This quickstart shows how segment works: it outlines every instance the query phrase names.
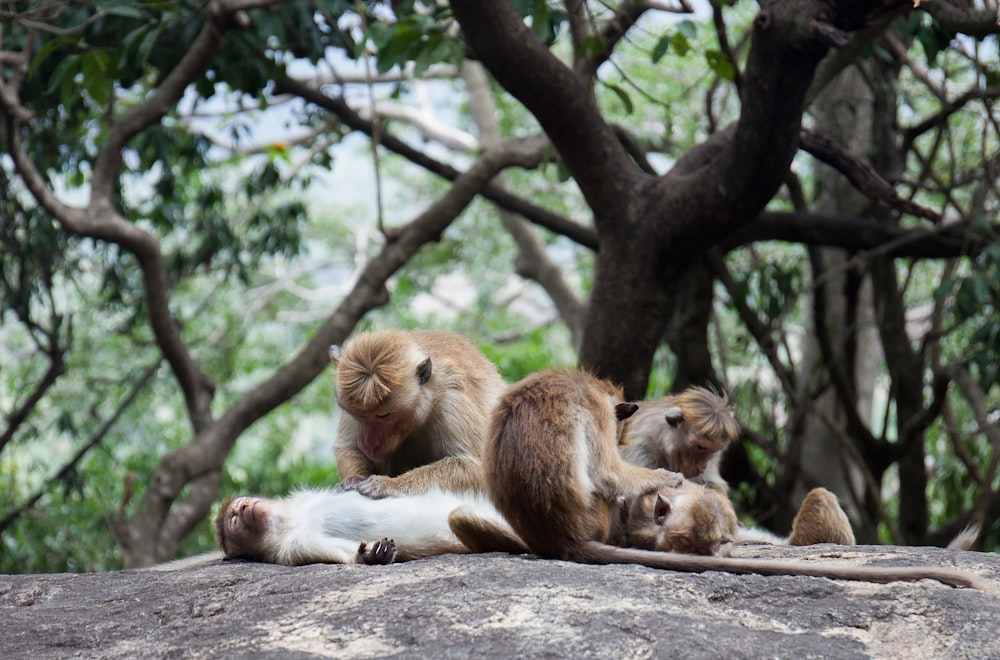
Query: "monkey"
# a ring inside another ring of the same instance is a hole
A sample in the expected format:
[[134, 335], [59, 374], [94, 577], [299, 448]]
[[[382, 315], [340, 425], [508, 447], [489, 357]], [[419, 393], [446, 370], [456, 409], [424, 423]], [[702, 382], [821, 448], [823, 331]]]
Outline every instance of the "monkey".
[[739, 436], [740, 427], [727, 396], [703, 387], [693, 386], [676, 395], [638, 403], [638, 409], [625, 423], [622, 443], [619, 448], [621, 456], [630, 463], [650, 468], [662, 468], [679, 472], [686, 478], [695, 480], [727, 493], [728, 487], [720, 472], [722, 451]]
[[[803, 575], [877, 582], [934, 579], [951, 586], [988, 588], [977, 575], [955, 570], [925, 567], [897, 568], [856, 567], [822, 563], [744, 559], [708, 555], [715, 543], [702, 544], [703, 555], [671, 551], [670, 524], [698, 532], [697, 526], [706, 522], [693, 506], [701, 498], [670, 500], [671, 489], [685, 489], [681, 475], [663, 470], [652, 470], [624, 462], [617, 451], [624, 425], [616, 423], [636, 411], [636, 404], [622, 402], [619, 388], [582, 371], [551, 370], [530, 375], [504, 392], [493, 412], [483, 460], [484, 483], [490, 500], [531, 552], [542, 557], [592, 564], [637, 564], [649, 567], [694, 572], [713, 570], [770, 575]], [[448, 517], [453, 533], [476, 552], [493, 549], [492, 524], [458, 510]], [[621, 518], [643, 515], [650, 499], [660, 496], [677, 505], [658, 510], [654, 502], [652, 520], [646, 519], [643, 534], [622, 534], [623, 525], [613, 523], [616, 505]], [[735, 532], [736, 520], [728, 499], [713, 489], [699, 486], [702, 494], [714, 493], [720, 506], [729, 507], [728, 513], [708, 517], [726, 536]]]
[[824, 543], [830, 543], [844, 545], [855, 545], [856, 541], [851, 524], [834, 494], [822, 487], [811, 489], [793, 520], [790, 536], [781, 536], [760, 528], [750, 527], [742, 527], [736, 532], [735, 541], [781, 545], [803, 546]]
[[[728, 485], [722, 477], [719, 469], [722, 452], [739, 436], [740, 428], [727, 395], [694, 385], [677, 395], [639, 403], [639, 408], [625, 423], [620, 453], [626, 461], [650, 468], [662, 468], [679, 471], [686, 477], [727, 493]], [[806, 545], [821, 543], [855, 544], [855, 537], [849, 521], [834, 495], [825, 489], [817, 488], [808, 494], [795, 518], [791, 535], [782, 537], [758, 528], [738, 527], [734, 540], [777, 544]]]
[[410, 560], [441, 554], [470, 552], [449, 529], [448, 516], [455, 509], [461, 507], [493, 525], [497, 531], [497, 546], [507, 552], [522, 553], [527, 550], [481, 492], [456, 493], [432, 488], [421, 494], [372, 500], [355, 491], [336, 492], [330, 489], [301, 489], [284, 498], [245, 496], [227, 499], [220, 508], [215, 520], [216, 541], [224, 557], [295, 566], [316, 563], [359, 564], [377, 565]]
[[801, 546], [822, 543], [832, 543], [844, 545], [855, 545], [856, 541], [850, 522], [834, 494], [824, 488], [819, 487], [810, 490], [793, 520], [791, 533], [788, 539], [788, 545]]
[[490, 412], [506, 386], [495, 365], [467, 339], [446, 331], [392, 329], [358, 334], [341, 350], [331, 346], [331, 356], [336, 364], [336, 399], [341, 411], [334, 448], [336, 462], [342, 481], [339, 489], [354, 489], [371, 498], [420, 493], [435, 485], [451, 491], [481, 490], [480, 459]]

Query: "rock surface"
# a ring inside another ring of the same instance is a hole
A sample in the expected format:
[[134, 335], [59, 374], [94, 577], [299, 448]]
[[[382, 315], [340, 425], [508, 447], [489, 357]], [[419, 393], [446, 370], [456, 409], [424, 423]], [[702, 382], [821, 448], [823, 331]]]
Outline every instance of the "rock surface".
[[168, 571], [127, 571], [93, 574], [0, 575], [0, 658], [272, 657], [277, 658], [399, 656], [417, 658], [520, 657], [685, 658], [833, 657], [840, 658], [1000, 658], [1000, 555], [929, 548], [824, 545], [804, 548], [740, 547], [737, 556], [891, 566], [930, 565], [963, 568], [987, 578], [989, 590], [954, 589], [929, 580], [884, 585], [803, 577], [769, 577], [720, 573], [688, 574], [629, 566], [586, 566], [525, 556], [489, 555], [446, 556], [388, 566], [309, 566], [296, 568], [240, 562], [220, 562]]

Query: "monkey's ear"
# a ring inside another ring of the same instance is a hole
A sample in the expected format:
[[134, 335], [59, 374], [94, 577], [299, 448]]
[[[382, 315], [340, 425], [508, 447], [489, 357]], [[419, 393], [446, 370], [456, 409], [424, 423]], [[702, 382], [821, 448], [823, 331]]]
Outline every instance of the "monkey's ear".
[[678, 407], [670, 407], [665, 413], [665, 420], [671, 428], [677, 428], [684, 420], [684, 416], [682, 410]]
[[422, 385], [426, 383], [430, 378], [432, 374], [432, 365], [431, 358], [429, 356], [419, 363], [416, 371], [419, 383]]
[[342, 356], [342, 348], [338, 345], [335, 344], [330, 346], [328, 350], [330, 358], [332, 362], [337, 363]]
[[615, 409], [617, 420], [620, 421], [629, 418], [637, 411], [639, 407], [637, 404], [629, 402], [623, 402], [616, 405]]
[[658, 494], [654, 509], [654, 518], [657, 525], [661, 527], [671, 512], [671, 500], [662, 494]]

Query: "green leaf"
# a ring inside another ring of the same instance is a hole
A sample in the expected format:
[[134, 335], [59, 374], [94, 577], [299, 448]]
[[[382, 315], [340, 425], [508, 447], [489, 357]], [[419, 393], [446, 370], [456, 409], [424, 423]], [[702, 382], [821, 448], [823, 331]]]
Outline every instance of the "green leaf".
[[684, 20], [677, 24], [678, 33], [687, 39], [695, 39], [697, 35], [697, 26], [692, 20]]
[[53, 38], [43, 44], [38, 50], [32, 60], [29, 70], [29, 76], [34, 74], [38, 68], [50, 55], [61, 47], [75, 44], [75, 40], [67, 36]]
[[50, 84], [45, 94], [52, 94], [58, 89], [62, 89], [64, 80], [72, 81], [79, 69], [80, 63], [80, 55], [69, 55], [60, 62], [56, 67], [50, 79]]
[[671, 42], [672, 37], [669, 34], [660, 38], [654, 47], [651, 53], [651, 60], [655, 65], [668, 52]]
[[610, 84], [605, 84], [609, 89], [616, 94], [621, 101], [627, 114], [632, 114], [634, 110], [634, 106], [628, 94], [623, 89], [616, 85]]
[[732, 81], [735, 77], [735, 73], [731, 64], [719, 50], [706, 50], [705, 55], [706, 59], [711, 69], [721, 78], [728, 81]]
[[80, 68], [83, 78], [84, 87], [92, 99], [99, 105], [104, 106], [109, 100], [113, 87], [113, 80], [106, 74], [109, 63], [109, 57], [105, 52], [95, 50], [84, 53], [81, 59]]

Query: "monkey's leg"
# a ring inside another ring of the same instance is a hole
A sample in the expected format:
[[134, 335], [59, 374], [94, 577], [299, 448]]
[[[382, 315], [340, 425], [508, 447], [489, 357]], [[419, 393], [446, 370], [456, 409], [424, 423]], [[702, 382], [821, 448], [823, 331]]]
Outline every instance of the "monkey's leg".
[[480, 517], [466, 507], [460, 507], [452, 512], [447, 520], [452, 531], [472, 553], [499, 552], [505, 552], [513, 554], [523, 554], [530, 551], [524, 544], [512, 531], [504, 528], [493, 521]]
[[381, 540], [371, 543], [363, 541], [359, 545], [357, 553], [356, 563], [371, 565], [386, 565], [392, 563], [396, 557], [396, 547], [393, 539], [383, 538]]

